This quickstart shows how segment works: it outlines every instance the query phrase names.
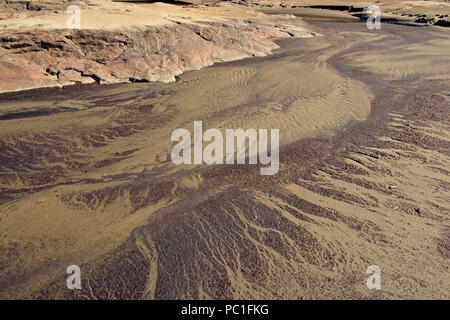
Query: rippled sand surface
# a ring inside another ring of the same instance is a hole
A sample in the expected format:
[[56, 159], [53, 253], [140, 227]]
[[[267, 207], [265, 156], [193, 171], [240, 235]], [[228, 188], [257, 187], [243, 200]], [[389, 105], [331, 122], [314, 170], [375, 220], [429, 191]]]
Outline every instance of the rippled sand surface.
[[[11, 94], [0, 97], [0, 190], [0, 297], [83, 298], [295, 298], [423, 298], [449, 296], [448, 270], [449, 146], [450, 65], [449, 60], [450, 34], [438, 28], [418, 28], [383, 24], [382, 29], [370, 33], [363, 23], [343, 24], [311, 21], [311, 28], [322, 36], [279, 41], [281, 48], [274, 56], [236, 61], [186, 73], [174, 84], [140, 84], [78, 87]], [[177, 128], [192, 130], [193, 120], [202, 120], [204, 128], [280, 128], [280, 174], [260, 177], [258, 165], [193, 166], [175, 166], [170, 160], [170, 133]], [[83, 290], [75, 292], [65, 289], [65, 268], [74, 263], [83, 269]], [[366, 290], [366, 267], [377, 263], [383, 271], [383, 290], [375, 292]]]

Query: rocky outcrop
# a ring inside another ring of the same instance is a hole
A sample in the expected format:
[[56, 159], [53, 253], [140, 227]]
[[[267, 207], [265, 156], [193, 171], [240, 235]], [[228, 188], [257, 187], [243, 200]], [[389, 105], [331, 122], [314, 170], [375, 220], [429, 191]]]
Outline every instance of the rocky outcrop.
[[47, 10], [65, 10], [68, 5], [76, 5], [82, 8], [93, 1], [79, 0], [38, 0], [40, 1], [32, 0], [0, 0], [0, 10], [5, 11], [11, 11], [15, 10], [19, 11], [26, 10], [36, 11]]
[[187, 70], [200, 68], [218, 61], [224, 61], [257, 55], [267, 55], [277, 46], [270, 38], [277, 37], [312, 36], [299, 26], [293, 25], [293, 20], [275, 23], [250, 20], [233, 19], [224, 23], [214, 22], [176, 23], [167, 25], [142, 27], [125, 31], [103, 30], [44, 30], [9, 33], [0, 31], [0, 92], [14, 91], [40, 87], [61, 86], [79, 83], [120, 83], [136, 81], [160, 81], [167, 82], [174, 81], [176, 76]]

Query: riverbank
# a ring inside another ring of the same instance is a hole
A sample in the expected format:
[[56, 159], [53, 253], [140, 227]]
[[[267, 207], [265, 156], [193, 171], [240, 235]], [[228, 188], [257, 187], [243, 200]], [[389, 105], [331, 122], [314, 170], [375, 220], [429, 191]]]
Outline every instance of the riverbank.
[[444, 0], [434, 1], [420, 1], [422, 0], [408, 1], [382, 0], [374, 2], [363, 0], [328, 0], [310, 1], [288, 0], [279, 1], [273, 0], [263, 0], [258, 2], [244, 1], [251, 7], [257, 7], [263, 9], [263, 11], [278, 10], [293, 10], [316, 9], [329, 11], [342, 12], [348, 15], [360, 18], [366, 20], [372, 13], [367, 12], [368, 7], [375, 5], [380, 8], [381, 21], [388, 22], [401, 22], [416, 23], [420, 25], [433, 25], [443, 27], [450, 27], [450, 3]]
[[39, 88], [91, 83], [108, 84], [134, 82], [175, 82], [175, 77], [188, 70], [199, 69], [217, 62], [235, 60], [247, 57], [268, 55], [278, 47], [271, 39], [283, 37], [309, 37], [313, 36], [298, 19], [291, 17], [272, 17], [243, 7], [225, 3], [213, 7], [188, 5], [184, 6], [156, 3], [118, 3], [109, 1], [91, 2], [74, 2], [65, 5], [79, 4], [80, 8], [80, 29], [71, 30], [67, 28], [68, 15], [61, 3], [45, 7], [41, 10], [19, 10], [11, 9], [1, 14], [0, 25], [0, 93]]
[[[177, 4], [112, 2], [107, 0], [97, 1], [49, 1], [1, 1], [0, 26], [0, 93], [11, 92], [47, 87], [61, 87], [70, 85], [95, 83], [104, 84], [139, 82], [172, 82], [179, 75], [188, 70], [196, 70], [214, 63], [270, 54], [279, 47], [273, 42], [274, 38], [314, 36], [299, 19], [293, 19], [292, 14], [305, 17], [312, 15], [340, 16], [344, 19], [367, 19], [365, 8], [371, 4], [364, 1], [329, 1], [321, 2], [275, 1], [245, 2], [227, 1], [221, 2], [195, 1]], [[378, 3], [382, 11], [382, 21], [427, 25], [432, 24], [446, 26], [450, 11], [450, 5], [446, 2], [405, 1], [401, 2], [386, 1]], [[66, 10], [70, 4], [80, 7], [81, 30], [67, 30], [68, 14]]]

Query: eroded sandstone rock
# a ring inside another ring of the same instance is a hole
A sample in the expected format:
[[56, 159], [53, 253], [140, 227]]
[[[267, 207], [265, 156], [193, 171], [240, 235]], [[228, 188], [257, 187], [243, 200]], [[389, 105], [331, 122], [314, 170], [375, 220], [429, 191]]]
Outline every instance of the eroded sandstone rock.
[[32, 30], [12, 33], [0, 31], [0, 92], [14, 91], [40, 87], [70, 85], [76, 83], [86, 83], [94, 81], [102, 84], [119, 83], [134, 81], [158, 81], [167, 82], [174, 81], [176, 76], [187, 70], [196, 69], [213, 64], [218, 61], [226, 61], [256, 55], [260, 56], [270, 54], [277, 46], [271, 39], [275, 37], [312, 36], [304, 29], [289, 22], [272, 23], [253, 20], [232, 19], [224, 23], [210, 22], [181, 23], [158, 26], [151, 26], [122, 31], [106, 30]]

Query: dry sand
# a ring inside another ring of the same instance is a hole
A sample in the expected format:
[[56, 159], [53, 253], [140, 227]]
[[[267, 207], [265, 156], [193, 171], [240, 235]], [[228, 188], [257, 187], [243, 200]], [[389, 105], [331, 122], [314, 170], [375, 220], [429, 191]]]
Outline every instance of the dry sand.
[[[90, 5], [81, 6], [81, 28], [89, 30], [125, 30], [128, 28], [134, 28], [170, 24], [175, 24], [178, 22], [187, 22], [202, 21], [225, 22], [227, 18], [254, 18], [262, 16], [256, 12], [250, 14], [245, 7], [191, 7], [168, 4], [162, 2], [146, 3], [137, 3], [115, 2], [104, 0], [92, 1]], [[0, 29], [12, 30], [29, 29], [37, 30], [62, 29], [66, 29], [68, 16], [66, 10], [59, 9], [54, 11], [21, 11], [15, 12], [14, 19], [10, 19], [0, 20]], [[67, 7], [72, 4], [67, 2]]]
[[[383, 24], [382, 29], [370, 33], [362, 22], [309, 21], [309, 28], [322, 36], [279, 41], [281, 48], [272, 56], [225, 63], [183, 74], [176, 83], [79, 86], [61, 89], [50, 89], [2, 95], [0, 105], [1, 184], [0, 215], [0, 298], [132, 298], [167, 299], [190, 298], [292, 299], [319, 298], [450, 298], [449, 267], [449, 154], [450, 58], [444, 49], [450, 47], [450, 34], [439, 27], [420, 28]], [[280, 174], [260, 177], [258, 166], [240, 165], [208, 166], [175, 166], [170, 160], [170, 133], [177, 127], [192, 129], [193, 120], [203, 120], [205, 128], [281, 128]], [[65, 289], [65, 268], [73, 263], [82, 267], [84, 290], [73, 292]], [[382, 269], [382, 290], [371, 291], [366, 288], [366, 268], [374, 263]]]

